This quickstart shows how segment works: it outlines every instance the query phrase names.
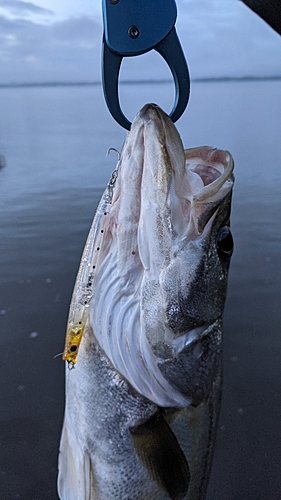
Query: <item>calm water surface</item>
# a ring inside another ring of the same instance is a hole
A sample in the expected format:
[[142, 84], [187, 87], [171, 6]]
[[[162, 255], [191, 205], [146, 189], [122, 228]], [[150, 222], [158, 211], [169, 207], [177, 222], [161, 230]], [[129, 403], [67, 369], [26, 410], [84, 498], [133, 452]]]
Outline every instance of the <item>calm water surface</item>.
[[[0, 170], [0, 264], [0, 325], [2, 393], [1, 402], [1, 469], [0, 500], [56, 500], [56, 464], [64, 401], [64, 367], [61, 359], [53, 357], [62, 351], [65, 327], [72, 289], [86, 236], [100, 196], [116, 163], [116, 154], [105, 155], [109, 147], [121, 148], [126, 133], [111, 118], [104, 104], [101, 87], [11, 88], [0, 89], [0, 153], [6, 157], [6, 167]], [[236, 180], [232, 213], [232, 224], [235, 246], [230, 275], [228, 299], [225, 312], [224, 391], [220, 425], [208, 500], [281, 500], [280, 462], [281, 366], [280, 314], [281, 256], [281, 82], [230, 82], [226, 83], [193, 83], [189, 107], [177, 124], [185, 146], [210, 145], [230, 150], [235, 160]], [[171, 109], [173, 98], [171, 85], [134, 85], [122, 86], [121, 95], [125, 112], [131, 119], [143, 104], [150, 101], [159, 103], [167, 112]]]

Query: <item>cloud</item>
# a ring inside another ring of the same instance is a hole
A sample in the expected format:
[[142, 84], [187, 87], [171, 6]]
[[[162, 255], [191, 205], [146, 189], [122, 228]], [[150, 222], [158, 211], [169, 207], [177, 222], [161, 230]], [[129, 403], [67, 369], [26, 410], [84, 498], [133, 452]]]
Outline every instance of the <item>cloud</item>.
[[19, 0], [1, 0], [1, 8], [6, 8], [10, 13], [18, 15], [21, 14], [28, 13], [48, 15], [53, 15], [54, 13], [53, 11], [45, 8], [40, 7], [31, 2], [27, 2]]
[[281, 73], [281, 40], [278, 34], [274, 31], [262, 20], [241, 2], [237, 1], [215, 0], [178, 0], [178, 19], [177, 23], [178, 31], [189, 65], [192, 77], [210, 76], [215, 77], [222, 76], [275, 75]]
[[[187, 59], [192, 78], [200, 77], [276, 75], [281, 72], [281, 41], [279, 36], [263, 21], [242, 3], [235, 0], [177, 0], [178, 10], [177, 30]], [[0, 83], [42, 82], [63, 81], [88, 81], [101, 79], [100, 60], [102, 33], [101, 19], [90, 16], [71, 17], [62, 21], [45, 22], [45, 18], [38, 21], [33, 15], [27, 18], [20, 14], [15, 18], [0, 16]], [[120, 76], [124, 79], [148, 79], [171, 78], [168, 67], [161, 57], [154, 52], [135, 58], [124, 58]], [[20, 5], [19, 8], [42, 9], [45, 13], [50, 11], [32, 3], [15, 0], [1, 0], [7, 5]]]
[[10, 20], [6, 18], [0, 17], [0, 83], [30, 82], [75, 81], [100, 79], [100, 49], [102, 33], [100, 25], [92, 19], [86, 17], [47, 24], [40, 24], [24, 19]]
[[[78, 43], [87, 43], [94, 47], [97, 40], [98, 39], [100, 43], [101, 36], [100, 38], [101, 29], [100, 25], [92, 19], [88, 17], [84, 16], [79, 18], [72, 18], [67, 20], [63, 22], [53, 24], [52, 31], [54, 38], [62, 42], [70, 43], [71, 45], [75, 41]], [[99, 35], [97, 38], [97, 32]]]

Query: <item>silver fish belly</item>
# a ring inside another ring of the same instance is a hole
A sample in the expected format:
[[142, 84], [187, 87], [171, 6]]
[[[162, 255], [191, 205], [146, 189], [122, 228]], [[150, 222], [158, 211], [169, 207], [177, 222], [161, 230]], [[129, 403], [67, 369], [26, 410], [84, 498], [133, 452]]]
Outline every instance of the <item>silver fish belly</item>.
[[59, 457], [58, 491], [60, 500], [204, 500], [206, 493], [211, 465], [221, 397], [222, 317], [226, 294], [228, 270], [233, 247], [229, 224], [233, 178], [233, 160], [229, 152], [207, 147], [184, 150], [180, 136], [168, 116], [156, 105], [148, 104], [138, 113], [126, 138], [117, 167], [99, 204], [83, 255], [72, 298], [63, 358], [68, 362], [66, 369], [66, 403]]

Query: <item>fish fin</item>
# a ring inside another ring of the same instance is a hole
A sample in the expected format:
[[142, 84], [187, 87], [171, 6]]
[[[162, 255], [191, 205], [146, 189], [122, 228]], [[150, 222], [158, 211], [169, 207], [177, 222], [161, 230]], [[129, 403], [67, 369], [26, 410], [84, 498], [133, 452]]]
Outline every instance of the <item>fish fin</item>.
[[60, 500], [90, 500], [91, 482], [91, 467], [90, 458], [88, 454], [84, 452], [80, 445], [73, 429], [68, 425], [65, 417], [63, 426], [60, 447], [59, 460], [58, 467], [59, 471], [58, 476], [58, 492]]
[[153, 477], [163, 489], [167, 491], [172, 500], [180, 500], [184, 498], [188, 489], [190, 479], [190, 475], [188, 463], [176, 437], [162, 414], [158, 412], [144, 423], [131, 429], [131, 432], [137, 452]]

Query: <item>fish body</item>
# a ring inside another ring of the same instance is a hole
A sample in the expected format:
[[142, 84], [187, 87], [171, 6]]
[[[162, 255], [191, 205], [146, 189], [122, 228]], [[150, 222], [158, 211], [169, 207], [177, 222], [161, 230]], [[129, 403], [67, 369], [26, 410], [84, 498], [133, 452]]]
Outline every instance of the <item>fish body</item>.
[[226, 293], [228, 269], [233, 246], [229, 223], [233, 176], [233, 161], [230, 153], [207, 147], [184, 150], [179, 134], [169, 117], [155, 104], [145, 105], [135, 119], [125, 141], [117, 167], [99, 204], [81, 261], [70, 309], [64, 356], [73, 369], [66, 368], [66, 403], [59, 458], [58, 492], [61, 500], [201, 500], [205, 498], [212, 459], [221, 395], [222, 341], [222, 317]]

